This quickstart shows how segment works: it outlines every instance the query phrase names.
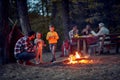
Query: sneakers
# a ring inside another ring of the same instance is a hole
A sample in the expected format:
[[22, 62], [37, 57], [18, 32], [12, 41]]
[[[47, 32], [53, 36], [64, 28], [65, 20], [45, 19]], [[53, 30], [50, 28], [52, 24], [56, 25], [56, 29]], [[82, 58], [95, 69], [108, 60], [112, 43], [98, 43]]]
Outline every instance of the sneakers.
[[33, 65], [35, 64], [29, 61], [17, 60], [17, 64], [26, 65]]
[[45, 62], [41, 61], [36, 61], [35, 64], [43, 64]]
[[35, 64], [39, 64], [39, 62], [35, 62]]
[[22, 60], [17, 60], [17, 64], [24, 64], [24, 61]]

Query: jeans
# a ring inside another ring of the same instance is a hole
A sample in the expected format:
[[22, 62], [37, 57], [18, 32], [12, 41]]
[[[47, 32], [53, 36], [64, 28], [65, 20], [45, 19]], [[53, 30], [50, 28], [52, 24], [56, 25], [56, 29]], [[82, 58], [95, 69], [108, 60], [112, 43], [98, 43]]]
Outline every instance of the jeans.
[[16, 55], [16, 59], [21, 60], [27, 61], [35, 58], [36, 56], [36, 54], [35, 53], [23, 52], [21, 53], [20, 53]]
[[52, 60], [56, 60], [56, 56], [55, 52], [56, 48], [56, 44], [49, 44], [49, 47], [52, 54]]

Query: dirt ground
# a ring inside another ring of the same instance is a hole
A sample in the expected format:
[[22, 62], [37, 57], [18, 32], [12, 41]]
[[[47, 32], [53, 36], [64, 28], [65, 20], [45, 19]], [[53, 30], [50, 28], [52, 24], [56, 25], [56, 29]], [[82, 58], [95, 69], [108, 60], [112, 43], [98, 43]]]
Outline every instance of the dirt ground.
[[[114, 54], [110, 55], [102, 55], [92, 56], [91, 58], [93, 61], [93, 63], [89, 64], [72, 64], [54, 63], [47, 63], [34, 66], [31, 66], [19, 65], [15, 63], [12, 63], [4, 65], [0, 65], [0, 80], [120, 80], [120, 54]], [[44, 52], [43, 57], [44, 62], [49, 62], [51, 59], [51, 54], [49, 53], [45, 53]], [[60, 59], [59, 57], [61, 53], [59, 51], [57, 54], [57, 58]]]

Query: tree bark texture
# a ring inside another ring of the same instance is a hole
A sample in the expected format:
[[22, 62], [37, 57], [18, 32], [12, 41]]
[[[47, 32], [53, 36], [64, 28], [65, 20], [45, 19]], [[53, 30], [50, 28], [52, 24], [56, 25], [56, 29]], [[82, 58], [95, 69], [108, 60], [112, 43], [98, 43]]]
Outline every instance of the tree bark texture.
[[27, 4], [27, 0], [17, 0], [17, 5], [19, 18], [20, 24], [22, 29], [22, 33], [23, 31], [25, 35], [26, 34], [31, 30], [31, 28], [29, 21], [28, 12]]
[[64, 32], [64, 36], [67, 40], [68, 38], [68, 34], [69, 30], [68, 32], [69, 24], [69, 0], [62, 0], [62, 14], [63, 22]]

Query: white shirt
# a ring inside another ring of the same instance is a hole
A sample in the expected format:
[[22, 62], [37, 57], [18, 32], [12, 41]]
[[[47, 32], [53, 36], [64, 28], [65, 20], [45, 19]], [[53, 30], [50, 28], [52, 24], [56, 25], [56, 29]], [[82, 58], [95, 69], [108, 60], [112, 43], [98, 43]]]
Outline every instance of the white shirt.
[[[103, 35], [108, 34], [109, 34], [109, 30], [105, 27], [101, 27], [98, 33], [96, 33], [93, 31], [90, 32], [95, 36]], [[104, 44], [109, 44], [110, 42], [109, 41], [105, 41]], [[107, 37], [104, 39], [109, 39], [111, 37]], [[100, 37], [100, 41], [101, 40], [104, 38]], [[100, 43], [100, 47], [102, 45], [101, 41]]]
[[38, 48], [42, 49], [43, 47], [44, 41], [41, 39], [35, 39], [35, 41], [34, 42], [37, 47]]
[[74, 30], [70, 30], [69, 33], [69, 37], [70, 39], [74, 37], [75, 34], [78, 34], [78, 30], [72, 31]]
[[104, 35], [105, 34], [109, 34], [109, 30], [105, 27], [101, 27], [101, 28], [98, 33], [96, 33], [93, 31], [90, 32], [95, 36]]

